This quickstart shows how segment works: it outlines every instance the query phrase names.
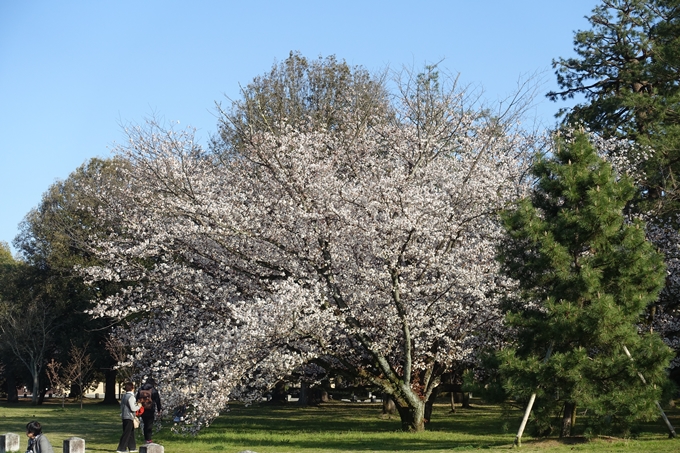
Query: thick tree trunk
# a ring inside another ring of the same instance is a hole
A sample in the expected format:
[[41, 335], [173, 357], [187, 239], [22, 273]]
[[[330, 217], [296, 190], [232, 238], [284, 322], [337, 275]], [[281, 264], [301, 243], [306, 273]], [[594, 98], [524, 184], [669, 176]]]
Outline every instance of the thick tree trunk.
[[115, 405], [119, 404], [119, 403], [116, 397], [116, 386], [117, 370], [113, 369], [110, 369], [105, 371], [105, 395], [102, 404], [107, 404]]
[[560, 438], [567, 437], [571, 436], [571, 430], [575, 423], [576, 413], [576, 403], [567, 401], [564, 406], [564, 411], [562, 419], [562, 426], [560, 436]]
[[396, 414], [397, 410], [394, 400], [389, 394], [385, 393], [382, 396], [382, 415], [392, 415]]
[[17, 403], [19, 401], [17, 389], [16, 384], [16, 380], [14, 375], [13, 370], [9, 370], [6, 374], [7, 394], [7, 402], [13, 403]]
[[41, 389], [41, 392], [40, 390], [39, 395], [38, 404], [41, 405], [44, 403], [45, 398], [47, 390], [48, 389]]
[[69, 393], [70, 392], [69, 396], [70, 398], [79, 399], [83, 392], [81, 387], [77, 382], [76, 384], [75, 382], [71, 384]]
[[467, 409], [471, 408], [470, 401], [470, 392], [463, 392], [462, 397], [462, 408], [466, 408]]
[[425, 411], [425, 403], [422, 401], [412, 406], [407, 406], [403, 407], [397, 403], [396, 406], [400, 416], [402, 428], [403, 431], [416, 432], [424, 431], [425, 427], [425, 419], [424, 415]]
[[286, 404], [286, 384], [282, 381], [278, 381], [275, 385], [271, 392], [271, 403], [276, 404]]

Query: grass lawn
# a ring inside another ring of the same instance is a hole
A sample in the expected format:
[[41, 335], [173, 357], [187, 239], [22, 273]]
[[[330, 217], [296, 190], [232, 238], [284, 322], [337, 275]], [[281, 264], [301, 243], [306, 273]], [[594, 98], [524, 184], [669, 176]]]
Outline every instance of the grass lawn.
[[[355, 404], [335, 402], [316, 408], [298, 408], [294, 406], [267, 406], [247, 407], [235, 405], [196, 437], [176, 435], [170, 431], [171, 422], [165, 420], [163, 429], [154, 435], [154, 440], [164, 446], [166, 453], [213, 452], [235, 453], [244, 450], [266, 453], [300, 452], [305, 453], [338, 452], [432, 452], [483, 450], [510, 450], [521, 418], [520, 410], [504, 413], [499, 407], [474, 404], [472, 409], [460, 409], [454, 414], [450, 414], [448, 404], [437, 405], [427, 432], [414, 434], [401, 432], [398, 418], [381, 419], [379, 404]], [[28, 421], [36, 419], [43, 424], [45, 433], [57, 452], [61, 451], [63, 440], [72, 436], [85, 438], [87, 452], [110, 452], [115, 450], [121, 431], [118, 407], [104, 406], [91, 401], [81, 410], [77, 404], [68, 404], [63, 410], [58, 402], [49, 402], [37, 407], [23, 401], [17, 404], [0, 403], [0, 433], [13, 432], [21, 435], [21, 452], [26, 448], [25, 426]], [[680, 452], [680, 439], [668, 440], [664, 422], [660, 421], [639, 426], [638, 436], [633, 439], [596, 439], [589, 442], [578, 439], [568, 442], [561, 442], [556, 439], [534, 439], [525, 435], [521, 452]], [[680, 410], [674, 409], [667, 412], [677, 429], [680, 424]]]

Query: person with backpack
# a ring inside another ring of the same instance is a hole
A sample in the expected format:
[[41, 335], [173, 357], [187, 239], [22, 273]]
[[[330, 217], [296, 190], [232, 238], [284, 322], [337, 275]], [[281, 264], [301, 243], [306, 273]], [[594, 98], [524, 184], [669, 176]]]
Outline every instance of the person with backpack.
[[151, 377], [146, 383], [141, 386], [137, 393], [137, 399], [144, 409], [143, 413], [141, 415], [143, 426], [143, 432], [146, 443], [152, 443], [152, 435], [154, 422], [156, 413], [160, 415], [162, 408], [161, 399], [159, 393], [155, 387], [155, 382]]

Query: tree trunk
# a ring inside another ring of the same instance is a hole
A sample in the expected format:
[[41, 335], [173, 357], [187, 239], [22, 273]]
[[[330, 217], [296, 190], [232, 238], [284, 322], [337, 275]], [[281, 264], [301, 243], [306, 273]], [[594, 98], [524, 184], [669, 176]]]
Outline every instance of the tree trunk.
[[575, 423], [576, 413], [576, 403], [567, 401], [564, 406], [564, 411], [562, 419], [562, 426], [560, 436], [560, 438], [567, 437], [571, 436], [571, 430]]
[[396, 402], [396, 406], [400, 416], [402, 428], [403, 431], [414, 432], [420, 432], [425, 430], [425, 419], [424, 415], [425, 409], [425, 403], [422, 401], [411, 407], [407, 406], [403, 407]]
[[73, 398], [74, 400], [79, 398], [82, 394], [82, 389], [81, 385], [77, 382], [72, 382], [70, 388], [70, 392], [69, 397]]
[[105, 370], [105, 396], [102, 404], [107, 404], [115, 405], [119, 404], [119, 403], [116, 397], [116, 384], [117, 370], [113, 369]]
[[455, 401], [455, 392], [450, 392], [450, 397], [451, 413], [455, 413], [456, 412]]
[[17, 403], [19, 401], [18, 394], [16, 386], [16, 382], [13, 370], [9, 369], [6, 374], [7, 394], [7, 402], [13, 403]]
[[300, 388], [298, 402], [297, 402], [299, 406], [303, 406], [304, 407], [308, 406], [308, 386], [305, 382], [301, 382], [301, 386]]
[[382, 396], [382, 415], [394, 415], [397, 411], [395, 403], [390, 394], [384, 393]]
[[471, 408], [470, 401], [470, 392], [464, 392], [462, 395], [462, 408], [466, 408], [467, 409]]
[[431, 419], [433, 408], [434, 403], [437, 397], [439, 392], [439, 388], [438, 387], [434, 389], [425, 403], [424, 416], [424, 422], [428, 424]]
[[45, 398], [47, 390], [48, 389], [41, 389], [41, 390], [39, 393], [39, 397], [38, 404], [41, 405], [44, 403]]
[[32, 384], [32, 405], [37, 405], [39, 401], [40, 386], [39, 377], [39, 371], [35, 363], [34, 363], [31, 370], [32, 374], [33, 383]]

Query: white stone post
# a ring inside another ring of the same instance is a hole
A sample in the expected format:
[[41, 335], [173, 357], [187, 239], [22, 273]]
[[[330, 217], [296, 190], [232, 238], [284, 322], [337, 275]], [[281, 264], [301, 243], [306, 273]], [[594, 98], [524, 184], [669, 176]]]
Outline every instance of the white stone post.
[[63, 453], [85, 453], [85, 440], [81, 438], [75, 437], [71, 437], [63, 441]]
[[15, 452], [20, 450], [20, 438], [18, 434], [12, 433], [7, 433], [3, 435], [0, 435], [0, 453]]

